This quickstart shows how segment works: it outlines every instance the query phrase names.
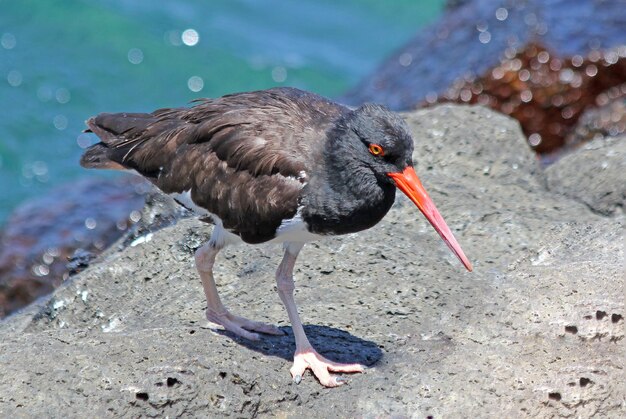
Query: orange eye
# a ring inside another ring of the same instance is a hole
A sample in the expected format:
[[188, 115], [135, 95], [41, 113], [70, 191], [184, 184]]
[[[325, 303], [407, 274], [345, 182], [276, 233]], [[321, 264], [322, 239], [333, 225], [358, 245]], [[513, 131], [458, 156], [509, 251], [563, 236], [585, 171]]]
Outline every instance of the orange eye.
[[382, 147], [380, 145], [376, 144], [371, 144], [370, 143], [369, 148], [370, 153], [376, 156], [384, 156], [384, 151]]

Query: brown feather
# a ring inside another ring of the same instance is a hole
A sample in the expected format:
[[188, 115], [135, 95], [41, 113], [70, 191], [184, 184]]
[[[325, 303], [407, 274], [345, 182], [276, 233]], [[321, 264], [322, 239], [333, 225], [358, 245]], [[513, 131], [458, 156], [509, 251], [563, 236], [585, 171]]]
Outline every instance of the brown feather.
[[147, 177], [166, 193], [179, 193], [190, 190], [194, 202], [222, 219], [224, 226], [239, 235], [247, 242], [260, 242], [272, 239], [282, 220], [295, 216], [303, 184], [300, 174], [308, 171], [306, 161], [316, 161], [314, 144], [325, 140], [327, 131], [348, 109], [313, 94], [290, 88], [278, 88], [269, 90], [229, 95], [215, 99], [201, 99], [191, 108], [160, 109], [149, 114], [101, 114], [87, 122], [89, 128], [103, 141], [88, 150], [84, 156], [97, 155], [99, 164], [87, 167], [121, 166], [132, 169]]

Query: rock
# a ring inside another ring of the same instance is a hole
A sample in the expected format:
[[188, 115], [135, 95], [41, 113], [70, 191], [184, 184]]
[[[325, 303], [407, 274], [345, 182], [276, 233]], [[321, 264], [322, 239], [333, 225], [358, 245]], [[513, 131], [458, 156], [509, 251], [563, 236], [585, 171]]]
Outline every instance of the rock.
[[626, 93], [626, 45], [621, 53], [619, 49], [598, 52], [597, 56], [580, 57], [563, 57], [539, 44], [528, 44], [512, 58], [504, 58], [499, 65], [477, 77], [457, 80], [437, 102], [477, 103], [488, 106], [513, 117], [519, 121], [534, 150], [544, 154], [560, 150], [564, 145], [572, 142], [571, 137], [575, 134], [583, 116], [589, 119], [591, 115], [600, 114], [599, 119], [607, 119], [607, 134], [618, 135], [625, 131], [624, 123], [618, 123], [626, 117], [623, 106], [603, 106], [600, 110], [596, 107], [605, 97]]
[[150, 234], [174, 223], [180, 219], [190, 216], [191, 212], [184, 207], [180, 205], [171, 197], [162, 193], [155, 187], [151, 185], [149, 191], [145, 196], [145, 205], [137, 221], [125, 236], [118, 247], [118, 249], [122, 249], [127, 246], [133, 246], [144, 242]]
[[90, 262], [95, 256], [93, 253], [79, 248], [74, 253], [69, 259], [68, 263], [66, 265], [69, 275], [73, 275], [78, 273], [88, 266]]
[[603, 103], [603, 96], [615, 89], [622, 92], [626, 85], [626, 41], [623, 28], [626, 24], [626, 3], [621, 1], [580, 0], [574, 8], [567, 0], [531, 0], [520, 2], [505, 0], [470, 0], [450, 9], [437, 24], [423, 30], [361, 83], [341, 98], [344, 102], [355, 105], [365, 102], [378, 102], [397, 110], [404, 110], [445, 101], [484, 104], [519, 119], [531, 146], [540, 153], [548, 153], [561, 148], [573, 131], [580, 116], [587, 110]]
[[0, 318], [28, 304], [38, 297], [48, 294], [68, 277], [73, 267], [67, 267], [68, 260], [76, 251], [97, 254], [123, 235], [132, 223], [131, 214], [139, 218], [138, 210], [142, 207], [145, 182], [135, 177], [112, 179], [89, 178], [54, 189], [51, 193], [24, 203], [14, 211], [0, 235]]
[[626, 83], [618, 88], [613, 88], [597, 97], [598, 106], [587, 109], [578, 120], [576, 126], [566, 140], [566, 146], [572, 148], [593, 140], [609, 136], [614, 137], [620, 136], [626, 132]]
[[[217, 261], [216, 278], [225, 303], [236, 313], [277, 324], [289, 334], [249, 343], [206, 325], [204, 296], [194, 268], [193, 250], [209, 237], [211, 227], [190, 218], [146, 235], [134, 246], [118, 243], [91, 262], [89, 267], [63, 284], [50, 296], [1, 322], [0, 416], [78, 416], [89, 410], [93, 416], [396, 417], [625, 417], [622, 396], [626, 390], [624, 367], [623, 215], [605, 217], [574, 198], [547, 190], [545, 178], [516, 121], [481, 107], [446, 105], [405, 115], [416, 141], [415, 158], [419, 175], [475, 266], [473, 274], [465, 271], [408, 199], [400, 198], [386, 218], [374, 229], [305, 246], [296, 269], [297, 298], [310, 339], [323, 355], [341, 361], [356, 361], [371, 366], [365, 374], [349, 376], [349, 385], [326, 391], [308, 372], [299, 386], [291, 382], [289, 371], [294, 344], [286, 313], [276, 293], [273, 276], [282, 254], [279, 246], [228, 248]], [[593, 173], [613, 185], [615, 171]], [[586, 176], [576, 161], [578, 178]], [[605, 148], [585, 152], [605, 154]]]
[[547, 186], [553, 192], [562, 194], [587, 205], [591, 210], [604, 215], [623, 214], [626, 200], [626, 137], [619, 138], [602, 138], [591, 142], [560, 160], [546, 169]]

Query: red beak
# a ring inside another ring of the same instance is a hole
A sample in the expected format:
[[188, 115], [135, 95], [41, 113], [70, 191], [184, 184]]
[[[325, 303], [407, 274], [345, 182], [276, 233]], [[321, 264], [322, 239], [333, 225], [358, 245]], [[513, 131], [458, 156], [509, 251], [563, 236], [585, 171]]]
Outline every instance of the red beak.
[[457, 241], [433, 202], [422, 185], [414, 170], [410, 165], [401, 172], [386, 174], [395, 181], [396, 185], [418, 208], [428, 220], [448, 246], [464, 265], [468, 271], [472, 272], [472, 265], [463, 252]]

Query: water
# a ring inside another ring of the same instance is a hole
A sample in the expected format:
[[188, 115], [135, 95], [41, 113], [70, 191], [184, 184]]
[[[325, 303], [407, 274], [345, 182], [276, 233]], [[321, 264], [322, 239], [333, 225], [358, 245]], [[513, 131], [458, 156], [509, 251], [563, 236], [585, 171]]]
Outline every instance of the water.
[[299, 87], [332, 97], [341, 94], [374, 69], [383, 58], [404, 43], [422, 26], [433, 21], [441, 12], [445, 0], [381, 2], [377, 0], [302, 0], [295, 2], [238, 0], [203, 1], [67, 0], [60, 2], [33, 0], [0, 0], [0, 225], [19, 202], [43, 193], [55, 186], [83, 176], [103, 176], [102, 172], [82, 170], [77, 163], [87, 139], [79, 136], [87, 117], [102, 111], [150, 111], [159, 107], [180, 106], [197, 97], [217, 96], [233, 92], [287, 85]]

